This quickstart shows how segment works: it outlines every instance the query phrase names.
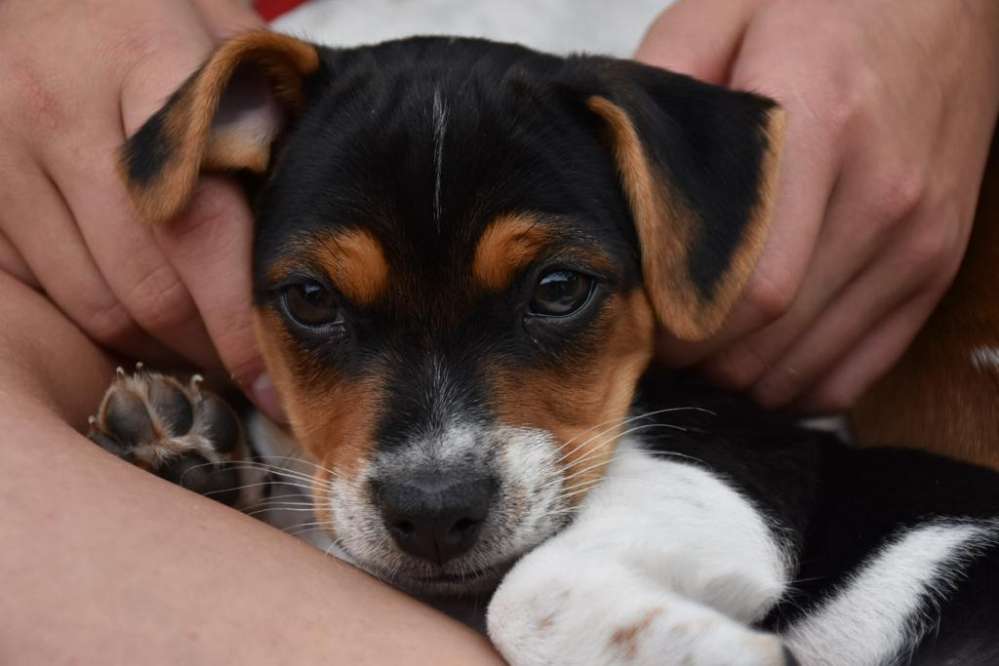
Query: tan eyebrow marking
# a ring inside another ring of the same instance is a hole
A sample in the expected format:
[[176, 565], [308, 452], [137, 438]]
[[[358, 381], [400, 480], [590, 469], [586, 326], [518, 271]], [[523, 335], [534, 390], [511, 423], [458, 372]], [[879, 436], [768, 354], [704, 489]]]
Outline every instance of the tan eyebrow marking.
[[368, 231], [361, 229], [350, 229], [314, 238], [306, 244], [306, 255], [325, 271], [337, 289], [353, 302], [362, 305], [371, 304], [383, 296], [389, 287], [389, 267], [381, 243]]
[[546, 230], [538, 224], [537, 216], [526, 213], [500, 215], [489, 225], [479, 240], [475, 253], [473, 264], [473, 274], [476, 280], [488, 289], [498, 291], [509, 286], [517, 272], [536, 258], [549, 239]]

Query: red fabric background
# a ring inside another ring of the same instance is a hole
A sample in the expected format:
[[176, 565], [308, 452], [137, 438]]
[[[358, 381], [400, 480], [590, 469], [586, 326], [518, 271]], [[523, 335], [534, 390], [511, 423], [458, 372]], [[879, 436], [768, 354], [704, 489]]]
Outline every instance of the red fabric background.
[[304, 3], [306, 0], [254, 0], [254, 6], [257, 11], [265, 20], [270, 21]]

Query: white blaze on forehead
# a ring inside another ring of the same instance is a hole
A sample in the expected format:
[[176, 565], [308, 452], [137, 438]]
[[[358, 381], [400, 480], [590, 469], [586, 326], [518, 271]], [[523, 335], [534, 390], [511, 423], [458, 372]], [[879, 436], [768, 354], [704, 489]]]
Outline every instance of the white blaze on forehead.
[[972, 366], [981, 371], [995, 371], [999, 372], [999, 347], [982, 346], [975, 348], [971, 351], [970, 360]]
[[482, 463], [484, 459], [482, 448], [479, 444], [483, 436], [482, 429], [473, 424], [460, 421], [453, 421], [442, 428], [416, 435], [401, 445], [378, 454], [376, 461], [376, 469], [380, 472], [404, 478], [411, 474], [445, 470], [455, 467], [467, 468], [474, 464]]
[[439, 231], [442, 211], [441, 202], [441, 186], [443, 155], [443, 147], [448, 117], [448, 110], [439, 89], [434, 91], [433, 106], [434, 165], [435, 182], [433, 207], [435, 224]]

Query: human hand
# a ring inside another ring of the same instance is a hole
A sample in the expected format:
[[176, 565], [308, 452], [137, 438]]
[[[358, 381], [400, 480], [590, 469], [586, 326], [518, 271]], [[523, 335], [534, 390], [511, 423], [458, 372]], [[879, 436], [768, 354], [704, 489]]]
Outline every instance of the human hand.
[[722, 330], [708, 342], [693, 344], [665, 338], [660, 346], [667, 361], [680, 365], [700, 364], [709, 376], [729, 387], [749, 390], [762, 405], [792, 405], [815, 412], [844, 410], [901, 355], [953, 279], [965, 250], [999, 101], [999, 5], [993, 0], [942, 2], [938, 0], [680, 0], [658, 16], [635, 55], [639, 60], [734, 88], [752, 90], [776, 98], [787, 111], [787, 126], [770, 235], [753, 277]]
[[0, 3], [0, 167], [0, 269], [45, 292], [86, 334], [113, 352], [157, 364], [189, 363], [208, 371], [224, 369], [265, 411], [276, 413], [274, 391], [268, 388], [251, 326], [250, 279], [251, 216], [239, 191], [222, 179], [205, 179], [188, 212], [173, 223], [152, 228], [137, 221], [116, 168], [117, 149], [201, 63], [217, 41], [232, 33], [259, 26], [259, 19], [237, 0], [10, 0]]

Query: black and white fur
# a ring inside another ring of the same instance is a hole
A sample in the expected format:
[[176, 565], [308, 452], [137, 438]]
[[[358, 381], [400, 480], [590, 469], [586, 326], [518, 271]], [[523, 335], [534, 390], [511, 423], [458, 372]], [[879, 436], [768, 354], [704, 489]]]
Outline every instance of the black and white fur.
[[999, 605], [999, 478], [992, 472], [911, 451], [850, 449], [826, 434], [789, 427], [738, 401], [707, 389], [698, 397], [689, 383], [657, 390], [653, 405], [691, 406], [648, 421], [667, 427], [623, 440], [603, 482], [588, 496], [572, 526], [525, 557], [503, 581], [489, 608], [489, 634], [512, 663], [783, 664], [782, 644], [803, 664], [860, 666], [898, 664], [999, 664], [999, 638], [993, 630]]

